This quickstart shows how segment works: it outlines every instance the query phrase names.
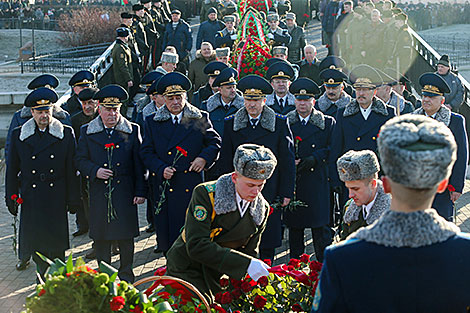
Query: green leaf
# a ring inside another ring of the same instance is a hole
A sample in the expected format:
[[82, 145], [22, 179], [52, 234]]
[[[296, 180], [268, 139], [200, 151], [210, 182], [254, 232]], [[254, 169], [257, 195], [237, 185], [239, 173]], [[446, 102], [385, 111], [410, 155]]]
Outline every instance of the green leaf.
[[158, 303], [155, 307], [157, 313], [172, 313], [174, 312], [171, 306], [168, 302], [161, 302], [163, 303]]
[[42, 260], [50, 265], [54, 264], [53, 263], [53, 261], [48, 258], [40, 253], [41, 252], [36, 252], [36, 253]]
[[66, 265], [66, 273], [69, 273], [73, 271], [73, 259], [72, 254], [70, 254], [67, 260]]
[[101, 262], [99, 266], [100, 271], [109, 275], [110, 279], [109, 278], [110, 282], [114, 282], [117, 276], [118, 272], [118, 270], [113, 267], [105, 262]]

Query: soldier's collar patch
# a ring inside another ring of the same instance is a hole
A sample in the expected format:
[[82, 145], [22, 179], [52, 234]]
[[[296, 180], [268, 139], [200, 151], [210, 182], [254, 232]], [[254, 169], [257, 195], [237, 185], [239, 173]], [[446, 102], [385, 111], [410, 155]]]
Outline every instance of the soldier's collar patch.
[[193, 212], [194, 218], [198, 221], [204, 221], [207, 217], [208, 213], [206, 209], [202, 206], [198, 205], [196, 207], [195, 205], [194, 214]]

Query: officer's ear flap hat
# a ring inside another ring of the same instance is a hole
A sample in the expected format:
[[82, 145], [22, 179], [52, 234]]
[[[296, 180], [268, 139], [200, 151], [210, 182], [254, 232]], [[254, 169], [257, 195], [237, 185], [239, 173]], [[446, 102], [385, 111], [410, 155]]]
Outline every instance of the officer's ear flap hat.
[[38, 76], [31, 81], [28, 85], [27, 88], [31, 90], [33, 90], [42, 87], [53, 89], [57, 88], [59, 84], [59, 81], [56, 76], [49, 74], [43, 74], [39, 76]]
[[228, 22], [233, 22], [234, 24], [235, 20], [235, 16], [233, 15], [226, 15], [225, 17], [224, 15], [223, 21], [227, 23]]
[[378, 141], [378, 150], [381, 160], [382, 168], [385, 174], [393, 181], [406, 187], [416, 189], [428, 189], [436, 187], [438, 183], [450, 176], [456, 157], [457, 146], [453, 135], [449, 128], [442, 123], [428, 117], [420, 115], [411, 115], [408, 114], [388, 120], [381, 128]]
[[236, 85], [237, 83], [236, 78], [237, 80], [238, 73], [236, 70], [230, 67], [226, 67], [228, 68], [223, 69], [214, 81], [212, 85], [214, 86], [212, 87], [218, 87], [232, 85]]
[[184, 94], [192, 88], [192, 84], [190, 80], [184, 75], [178, 72], [173, 72], [166, 74], [162, 77], [161, 77], [156, 87], [158, 94], [166, 96], [172, 96]]
[[242, 92], [245, 99], [253, 99], [253, 100], [265, 98], [269, 94], [273, 93], [273, 89], [270, 83], [264, 78], [257, 75], [247, 75], [242, 78], [239, 82], [237, 87]]
[[225, 47], [223, 48], [216, 48], [216, 57], [218, 58], [230, 56], [230, 49], [229, 47]]
[[69, 85], [72, 87], [78, 86], [82, 86], [87, 87], [93, 83], [95, 79], [95, 77], [93, 73], [87, 70], [81, 70], [73, 75], [69, 81]]
[[274, 171], [278, 161], [272, 151], [268, 148], [254, 144], [243, 144], [236, 149], [233, 161], [235, 171], [248, 178], [258, 180], [265, 180], [269, 179]]
[[179, 58], [178, 54], [173, 53], [169, 52], [163, 52], [161, 58], [161, 62], [164, 63], [172, 63], [176, 64], [179, 62]]
[[85, 88], [87, 89], [83, 89], [78, 95], [78, 99], [79, 97], [80, 101], [87, 101], [93, 99], [95, 95], [99, 90], [96, 88]]
[[57, 93], [53, 90], [49, 88], [44, 87], [40, 87], [29, 94], [25, 99], [24, 106], [37, 110], [46, 110], [50, 108], [58, 99]]
[[108, 85], [103, 88], [95, 94], [94, 99], [99, 101], [99, 105], [110, 108], [120, 107], [122, 104], [122, 102], [128, 99], [128, 94], [126, 90], [122, 87], [118, 85], [112, 84], [113, 85]]
[[382, 79], [379, 73], [373, 68], [365, 64], [361, 64], [354, 68], [349, 75], [349, 79], [352, 84], [354, 88], [365, 88], [374, 89], [379, 86], [383, 83]]
[[450, 88], [446, 81], [439, 75], [435, 73], [425, 73], [420, 76], [419, 81], [420, 86], [421, 84], [422, 90], [422, 95], [432, 97], [438, 96], [442, 96], [446, 93], [450, 93]]
[[374, 152], [370, 150], [366, 150], [356, 151], [351, 150], [347, 152], [337, 160], [337, 168], [340, 180], [344, 182], [349, 181], [361, 180], [369, 178], [374, 176], [374, 174], [379, 173], [380, 167], [377, 157]]
[[295, 20], [296, 18], [296, 17], [295, 13], [291, 12], [287, 12], [289, 13], [286, 13], [286, 20], [291, 19], [291, 20]]
[[288, 47], [280, 46], [276, 46], [272, 48], [272, 54], [274, 55], [279, 54], [287, 56], [288, 54]]

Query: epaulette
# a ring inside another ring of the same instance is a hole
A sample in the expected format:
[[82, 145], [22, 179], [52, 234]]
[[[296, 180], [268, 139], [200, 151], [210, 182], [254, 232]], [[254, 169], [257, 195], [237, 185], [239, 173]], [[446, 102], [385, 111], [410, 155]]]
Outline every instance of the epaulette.
[[275, 113], [275, 115], [279, 118], [283, 120], [286, 120], [288, 118], [286, 117], [288, 116], [277, 113]]
[[230, 115], [224, 118], [225, 122], [226, 121], [230, 120], [234, 118], [236, 113], [231, 115]]
[[211, 193], [215, 192], [216, 186], [216, 181], [212, 182], [214, 183], [209, 184], [205, 184], [204, 188], [205, 187], [206, 188], [207, 192]]

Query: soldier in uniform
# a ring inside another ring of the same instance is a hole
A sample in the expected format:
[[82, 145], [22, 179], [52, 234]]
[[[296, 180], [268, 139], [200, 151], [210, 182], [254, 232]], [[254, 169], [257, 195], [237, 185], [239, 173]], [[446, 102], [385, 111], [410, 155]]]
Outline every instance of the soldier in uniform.
[[[130, 88], [133, 86], [133, 77], [132, 53], [127, 43], [129, 34], [129, 29], [121, 27], [116, 30], [117, 37], [111, 53], [113, 61], [113, 73], [114, 83], [124, 88], [129, 95]], [[127, 111], [127, 101], [125, 101], [123, 106], [121, 106], [121, 114], [125, 115]]]
[[219, 14], [220, 12], [220, 17], [223, 17], [224, 21], [226, 16], [233, 14], [237, 11], [237, 3], [232, 0], [223, 0], [221, 1], [220, 1], [217, 7]]
[[194, 93], [192, 101], [193, 105], [200, 109], [202, 108], [202, 103], [218, 92], [218, 87], [213, 85], [214, 81], [221, 72], [223, 70], [228, 67], [225, 63], [220, 62], [216, 61], [212, 61], [205, 66], [203, 70], [204, 74], [208, 75], [208, 82], [202, 86]]
[[166, 74], [175, 71], [176, 68], [179, 61], [179, 57], [178, 54], [169, 52], [163, 52], [161, 58], [160, 64], [156, 69], [156, 71], [161, 73], [162, 74]]
[[374, 222], [381, 216], [383, 212], [389, 209], [391, 200], [390, 195], [385, 193], [383, 187], [382, 183], [378, 178], [378, 174], [380, 170], [379, 162], [375, 153], [369, 150], [354, 151], [350, 150], [338, 159], [337, 163], [338, 173], [341, 181], [344, 182], [349, 192], [349, 199], [344, 208], [343, 215], [344, 215], [340, 237], [343, 241], [351, 234], [360, 228], [370, 225]]
[[217, 180], [198, 185], [194, 190], [187, 212], [185, 225], [182, 233], [168, 252], [167, 271], [169, 275], [181, 278], [191, 283], [206, 296], [209, 300], [213, 301], [214, 295], [221, 290], [219, 280], [224, 273], [234, 279], [242, 279], [247, 273], [253, 279], [257, 281], [260, 277], [268, 275], [268, 265], [257, 258], [260, 239], [266, 227], [269, 215], [269, 204], [264, 198], [261, 192], [266, 181], [272, 175], [277, 163], [275, 155], [267, 148], [253, 144], [246, 144], [238, 147], [233, 159], [234, 172], [223, 175]]
[[140, 129], [138, 125], [130, 122], [120, 114], [120, 107], [127, 98], [127, 93], [123, 88], [117, 85], [108, 85], [100, 90], [94, 97], [99, 103], [99, 116], [86, 125], [82, 127], [75, 160], [78, 170], [89, 180], [90, 206], [89, 222], [90, 228], [89, 236], [94, 240], [97, 261], [111, 264], [111, 247], [112, 241], [117, 241], [119, 247], [120, 259], [119, 275], [120, 279], [133, 283], [135, 277], [132, 269], [134, 253], [134, 237], [139, 236], [137, 205], [144, 203], [147, 192], [144, 177], [144, 168], [139, 155], [141, 142]]
[[441, 123], [422, 116], [404, 115], [386, 122], [382, 128], [378, 140], [378, 147], [382, 168], [385, 174], [382, 178], [385, 192], [391, 193], [392, 199], [390, 210], [385, 211], [379, 220], [370, 226], [362, 228], [350, 236], [347, 241], [327, 248], [320, 278], [313, 303], [313, 312], [380, 312], [385, 310], [391, 312], [406, 312], [412, 310], [418, 312], [465, 312], [469, 303], [470, 288], [467, 283], [470, 278], [470, 273], [466, 270], [470, 261], [470, 238], [467, 234], [461, 233], [458, 227], [439, 216], [431, 204], [436, 193], [445, 191], [456, 156], [457, 147], [450, 130]]
[[210, 8], [208, 12], [208, 20], [202, 22], [199, 28], [196, 41], [196, 48], [197, 50], [201, 49], [201, 44], [204, 42], [209, 42], [214, 47], [216, 47], [215, 37], [217, 33], [225, 29], [225, 24], [221, 21], [216, 18], [218, 13], [216, 8]]
[[334, 188], [341, 194], [340, 207], [344, 206], [347, 199], [347, 194], [345, 191], [344, 184], [339, 181], [336, 164], [337, 159], [349, 150], [370, 150], [375, 152], [377, 148], [376, 142], [380, 128], [386, 121], [395, 116], [395, 109], [387, 105], [381, 100], [375, 97], [376, 92], [376, 88], [382, 84], [381, 76], [376, 70], [366, 65], [360, 65], [353, 69], [349, 75], [349, 79], [353, 84], [356, 91], [356, 98], [343, 108], [337, 110], [336, 123], [333, 133], [330, 157], [330, 171], [332, 187]]
[[[157, 41], [159, 38], [159, 33], [156, 28], [155, 23], [151, 14], [152, 3], [151, 0], [142, 0], [140, 1], [144, 8], [143, 23], [144, 28], [146, 33], [148, 43], [150, 47], [150, 52], [149, 59], [151, 59], [151, 64], [149, 64], [150, 70], [155, 69], [158, 61], [157, 56], [157, 52], [158, 48], [157, 45]], [[148, 71], [144, 68], [144, 74]]]
[[[146, 167], [150, 172], [151, 183], [154, 187], [153, 196], [155, 200], [154, 207], [156, 211], [155, 224], [158, 247], [165, 254], [179, 235], [181, 228], [184, 224], [185, 215], [194, 187], [202, 182], [202, 171], [211, 167], [218, 156], [221, 141], [219, 136], [212, 126], [207, 113], [202, 111], [188, 103], [185, 97], [186, 92], [191, 89], [191, 84], [188, 78], [181, 73], [176, 72], [167, 74], [160, 79], [156, 87], [158, 93], [163, 95], [165, 99], [165, 105], [154, 114], [146, 118], [144, 125], [145, 132], [141, 155]], [[172, 165], [178, 151], [176, 147], [184, 149], [185, 153], [177, 162], [173, 168]], [[163, 201], [160, 187], [166, 179], [170, 181], [170, 187], [166, 189]], [[161, 207], [156, 205], [161, 202]]]
[[148, 60], [148, 56], [150, 51], [149, 43], [147, 37], [144, 27], [142, 17], [144, 13], [144, 9], [143, 5], [139, 4], [134, 4], [131, 9], [134, 11], [135, 15], [132, 22], [131, 29], [137, 45], [139, 52], [139, 56], [141, 59], [139, 63], [141, 65], [140, 72], [143, 73], [145, 68], [144, 60]]
[[237, 31], [235, 27], [235, 25], [236, 19], [234, 15], [226, 15], [228, 16], [224, 16], [223, 20], [225, 24], [225, 28], [215, 34], [215, 47], [218, 48], [222, 48], [227, 47], [231, 49], [233, 48], [234, 43], [237, 38]]
[[272, 47], [279, 46], [286, 46], [286, 47], [290, 44], [291, 40], [291, 36], [289, 34], [288, 30], [279, 27], [279, 15], [275, 13], [271, 14], [268, 14], [267, 19], [269, 26], [266, 36], [269, 40], [268, 44]]
[[175, 47], [179, 56], [180, 61], [184, 63], [187, 69], [189, 65], [189, 53], [192, 48], [192, 38], [191, 29], [188, 23], [181, 19], [181, 12], [178, 10], [173, 10], [171, 13], [171, 17], [172, 21], [166, 25], [163, 43], [163, 47], [171, 46]]
[[208, 13], [211, 8], [212, 8], [216, 9], [218, 5], [220, 2], [220, 0], [203, 0], [200, 13], [200, 20], [201, 24], [208, 19]]
[[291, 84], [291, 82], [294, 78], [294, 71], [291, 65], [285, 62], [276, 62], [269, 67], [266, 73], [266, 78], [270, 81], [273, 88], [274, 92], [266, 97], [266, 105], [273, 109], [277, 113], [284, 115], [295, 109], [295, 98], [289, 91], [289, 87]]
[[[14, 113], [8, 129], [5, 145], [5, 161], [8, 162], [8, 154], [12, 133], [14, 129], [28, 121], [32, 117], [31, 108], [24, 106], [22, 108]], [[58, 80], [53, 74], [42, 74], [33, 79], [28, 85], [28, 89], [33, 90], [43, 87], [54, 89], [60, 84]], [[29, 261], [31, 257], [31, 253], [27, 252], [20, 244], [18, 251], [19, 260], [15, 268], [20, 271], [25, 269], [29, 265]], [[52, 106], [52, 115], [62, 123], [66, 125], [70, 125], [70, 117], [67, 111], [64, 110], [57, 105]], [[20, 232], [19, 236], [21, 236]]]
[[152, 0], [152, 6], [150, 12], [152, 19], [154, 23], [157, 34], [156, 35], [156, 44], [154, 48], [155, 54], [153, 62], [153, 68], [156, 68], [157, 64], [160, 60], [163, 48], [163, 38], [165, 30], [166, 23], [170, 22], [170, 18], [166, 14], [163, 8], [161, 0]]
[[36, 252], [40, 253], [51, 259], [58, 258], [64, 260], [65, 256], [65, 250], [69, 248], [69, 241], [67, 211], [75, 212], [80, 203], [78, 181], [73, 163], [76, 145], [73, 130], [70, 126], [64, 125], [52, 116], [52, 105], [58, 100], [58, 96], [54, 90], [44, 87], [40, 87], [29, 94], [25, 100], [25, 106], [31, 109], [32, 118], [12, 132], [6, 171], [5, 199], [9, 212], [16, 216], [18, 212], [13, 195], [20, 196], [24, 201], [21, 207], [19, 234], [19, 244], [23, 255], [32, 255], [33, 259], [37, 266], [37, 271], [43, 278], [48, 264], [42, 260]]
[[132, 30], [133, 18], [131, 13], [127, 12], [123, 12], [121, 15], [121, 25], [118, 27], [124, 27], [129, 29], [128, 41], [127, 44], [131, 51], [132, 62], [133, 74], [133, 85], [130, 89], [130, 98], [133, 99], [135, 95], [136, 95], [138, 91], [141, 78], [141, 70], [140, 53], [134, 33]]
[[146, 105], [144, 107], [141, 112], [137, 114], [136, 122], [143, 128], [144, 126], [144, 122], [146, 118], [154, 113], [160, 108], [164, 105], [164, 99], [163, 95], [159, 94], [156, 87], [160, 78], [165, 75], [159, 72], [156, 72], [156, 76], [154, 76], [154, 79], [151, 85], [147, 88], [146, 93], [150, 98], [151, 101]]
[[290, 258], [297, 258], [304, 253], [304, 234], [306, 227], [311, 230], [316, 257], [319, 262], [323, 262], [323, 251], [332, 241], [332, 233], [329, 225], [331, 212], [329, 195], [330, 189], [328, 179], [328, 158], [333, 127], [335, 123], [334, 118], [325, 115], [314, 108], [315, 94], [319, 94], [319, 88], [313, 81], [307, 78], [299, 78], [291, 84], [290, 91], [295, 97], [296, 110], [286, 114], [296, 143], [296, 182], [295, 199], [303, 202], [306, 206], [296, 206], [291, 210], [287, 209], [284, 214], [284, 221], [289, 229], [289, 236]]
[[392, 85], [396, 83], [396, 80], [385, 73], [386, 72], [378, 71], [382, 76], [383, 84], [377, 88], [377, 97], [387, 104], [395, 108], [396, 112], [400, 114], [405, 114], [413, 112], [414, 108], [411, 102], [407, 101], [401, 96], [392, 89]]
[[83, 109], [78, 98], [78, 94], [84, 89], [89, 87], [95, 83], [95, 77], [93, 73], [87, 70], [81, 70], [73, 75], [70, 79], [68, 83], [72, 90], [72, 94], [63, 106], [62, 108], [68, 112], [72, 116]]
[[288, 51], [288, 58], [289, 62], [293, 63], [297, 63], [303, 59], [303, 50], [306, 45], [305, 37], [303, 28], [296, 24], [296, 17], [295, 13], [289, 12], [286, 15], [286, 23], [288, 32], [292, 39], [288, 46], [289, 50]]
[[215, 50], [216, 56], [216, 61], [218, 61], [224, 63], [228, 66], [230, 67], [231, 66], [230, 61], [230, 48], [228, 47], [224, 47], [226, 48], [218, 48]]
[[454, 204], [462, 195], [467, 167], [468, 159], [468, 144], [464, 118], [459, 114], [452, 112], [445, 104], [445, 94], [450, 92], [450, 88], [440, 75], [433, 73], [425, 73], [419, 78], [419, 82], [422, 88], [422, 107], [416, 110], [414, 114], [425, 115], [443, 123], [451, 130], [457, 144], [457, 158], [453, 166], [449, 181], [449, 188], [441, 193], [437, 194], [432, 205], [441, 216], [448, 220], [452, 220]]
[[[323, 70], [328, 69], [335, 69], [342, 72], [346, 74], [348, 70], [346, 68], [346, 64], [344, 60], [337, 56], [331, 55], [326, 57], [320, 62], [318, 66], [320, 74]], [[343, 82], [344, 91], [353, 98], [355, 98], [355, 92], [353, 88], [350, 84], [349, 85], [345, 79]], [[325, 91], [325, 85], [323, 84], [320, 89], [322, 93], [323, 92]], [[323, 81], [324, 81], [321, 77], [319, 78]]]
[[[247, 75], [239, 81], [238, 87], [243, 93], [245, 106], [232, 115], [226, 118], [219, 164], [220, 173], [227, 173], [233, 169], [232, 159], [238, 146], [245, 143], [253, 143], [265, 146], [279, 157], [278, 162], [279, 166], [267, 182], [263, 191], [263, 195], [268, 202], [272, 204], [279, 201], [282, 207], [287, 206], [292, 198], [295, 176], [293, 141], [291, 132], [285, 116], [276, 113], [266, 105], [266, 95], [273, 93], [272, 87], [266, 79], [256, 75]], [[275, 210], [268, 220], [266, 231], [261, 240], [260, 253], [261, 259], [274, 259], [275, 248], [281, 246], [281, 210]]]
[[352, 101], [352, 97], [344, 91], [344, 83], [348, 77], [341, 71], [337, 69], [333, 68], [334, 69], [327, 68], [320, 72], [320, 77], [323, 81], [323, 85], [325, 89], [325, 91], [315, 104], [315, 108], [327, 115], [334, 117], [336, 116], [338, 109], [344, 108]]

